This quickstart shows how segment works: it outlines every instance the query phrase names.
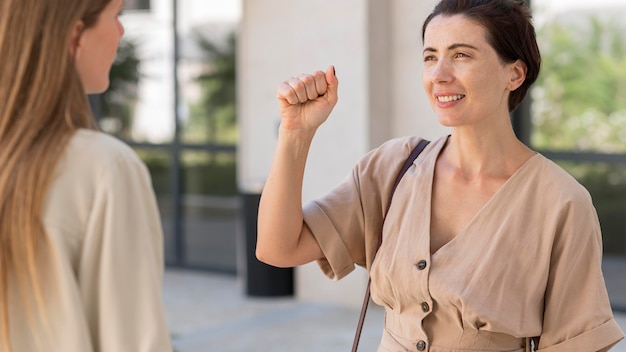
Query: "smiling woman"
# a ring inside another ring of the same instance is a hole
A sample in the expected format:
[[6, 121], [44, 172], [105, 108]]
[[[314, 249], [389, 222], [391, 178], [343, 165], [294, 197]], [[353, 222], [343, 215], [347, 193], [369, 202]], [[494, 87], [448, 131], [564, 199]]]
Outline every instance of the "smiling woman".
[[[515, 91], [525, 81], [527, 68], [522, 60], [517, 60], [510, 63], [502, 61], [498, 54], [485, 39], [487, 35], [484, 26], [468, 19], [460, 14], [448, 17], [437, 17], [430, 20], [425, 28], [425, 38], [423, 83], [441, 124], [450, 127], [459, 126], [463, 124], [472, 124], [479, 127], [476, 120], [466, 120], [472, 117], [478, 117], [486, 124], [498, 123], [502, 115], [515, 108], [521, 99], [509, 93]], [[461, 38], [462, 42], [457, 42]]]
[[138, 352], [171, 351], [161, 300], [162, 256], [162, 237], [158, 214], [147, 170], [129, 147], [97, 130], [85, 94], [101, 92], [108, 87], [108, 76], [123, 30], [117, 17], [124, 4], [122, 0], [3, 0], [0, 4], [0, 51], [3, 56], [0, 74], [0, 233], [0, 350], [11, 352], [63, 351], [68, 352]]
[[290, 78], [279, 85], [277, 92], [281, 121], [275, 155], [262, 195], [259, 209], [257, 257], [268, 264], [286, 267], [317, 261], [326, 276], [340, 280], [354, 269], [354, 264], [366, 267], [370, 275], [372, 299], [385, 308], [385, 327], [378, 351], [553, 351], [606, 351], [624, 337], [613, 317], [601, 269], [602, 239], [597, 216], [588, 192], [565, 171], [518, 140], [513, 131], [510, 114], [518, 106], [537, 77], [541, 60], [528, 7], [520, 0], [442, 0], [423, 23], [423, 85], [439, 122], [452, 131], [429, 144], [409, 167], [396, 189], [390, 208], [386, 208], [397, 172], [422, 137], [403, 137], [386, 142], [363, 157], [344, 181], [323, 197], [301, 206], [303, 176], [308, 152], [317, 129], [326, 121], [337, 102], [339, 82], [333, 68]]

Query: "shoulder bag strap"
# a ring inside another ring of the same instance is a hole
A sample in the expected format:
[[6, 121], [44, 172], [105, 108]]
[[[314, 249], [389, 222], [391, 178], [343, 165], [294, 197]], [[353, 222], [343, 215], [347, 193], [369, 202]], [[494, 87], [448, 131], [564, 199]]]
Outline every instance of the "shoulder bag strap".
[[[391, 191], [385, 212], [385, 217], [389, 210], [394, 192], [403, 176], [413, 163], [417, 157], [430, 142], [427, 140], [421, 140], [411, 153], [404, 163], [397, 176]], [[352, 348], [352, 352], [356, 352], [357, 351], [363, 325], [367, 309], [370, 299], [370, 291], [371, 277], [368, 282], [364, 299], [362, 306], [360, 315]], [[383, 237], [382, 228], [381, 229], [377, 249], [381, 246]]]

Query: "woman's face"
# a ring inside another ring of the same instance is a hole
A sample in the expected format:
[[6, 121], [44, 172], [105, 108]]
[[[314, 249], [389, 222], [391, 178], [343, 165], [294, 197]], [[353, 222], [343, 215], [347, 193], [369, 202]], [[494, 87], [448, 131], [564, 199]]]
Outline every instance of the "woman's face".
[[83, 30], [77, 41], [77, 45], [75, 49], [75, 61], [80, 78], [84, 88], [87, 94], [92, 94], [101, 93], [107, 89], [109, 85], [109, 72], [116, 55], [120, 39], [124, 33], [124, 29], [119, 20], [118, 17], [124, 5], [124, 0], [111, 0], [105, 8], [100, 14], [94, 25]]
[[487, 34], [484, 27], [462, 15], [445, 16], [439, 15], [432, 19], [425, 30], [423, 58], [424, 59], [423, 84], [432, 106], [441, 124], [445, 126], [454, 127], [478, 124], [482, 122], [488, 124], [503, 115], [508, 116], [508, 100], [509, 92], [517, 88], [523, 80], [517, 82], [524, 73], [518, 62], [508, 64], [502, 62], [495, 51], [487, 41]]

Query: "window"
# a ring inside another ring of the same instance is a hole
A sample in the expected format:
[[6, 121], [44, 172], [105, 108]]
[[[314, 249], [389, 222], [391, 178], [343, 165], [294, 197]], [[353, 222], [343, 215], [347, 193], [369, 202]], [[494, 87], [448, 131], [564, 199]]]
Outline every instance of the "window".
[[125, 3], [125, 9], [132, 10], [150, 10], [151, 8], [150, 0], [126, 0]]

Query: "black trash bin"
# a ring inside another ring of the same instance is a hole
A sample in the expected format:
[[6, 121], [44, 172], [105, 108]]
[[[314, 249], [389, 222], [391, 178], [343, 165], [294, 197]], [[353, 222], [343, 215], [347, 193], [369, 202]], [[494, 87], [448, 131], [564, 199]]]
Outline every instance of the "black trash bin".
[[246, 244], [246, 294], [250, 296], [292, 296], [294, 292], [293, 268], [279, 268], [262, 263], [255, 256], [257, 232], [257, 217], [260, 198], [260, 194], [242, 194], [243, 215]]

